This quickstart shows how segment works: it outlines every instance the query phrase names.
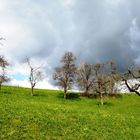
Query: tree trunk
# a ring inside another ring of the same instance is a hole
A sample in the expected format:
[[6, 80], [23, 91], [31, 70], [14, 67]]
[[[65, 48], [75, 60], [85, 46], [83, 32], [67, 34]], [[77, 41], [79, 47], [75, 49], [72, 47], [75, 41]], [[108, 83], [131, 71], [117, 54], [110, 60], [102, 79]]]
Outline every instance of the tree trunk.
[[109, 94], [114, 94], [114, 84], [111, 84], [111, 93]]
[[101, 105], [105, 104], [104, 103], [103, 100], [103, 96], [101, 92], [100, 99]]
[[84, 93], [84, 95], [89, 97], [88, 90], [89, 90], [87, 86], [86, 89]]
[[32, 85], [31, 90], [31, 96], [34, 96], [34, 87]]
[[101, 85], [99, 85], [99, 93], [100, 101], [101, 105], [105, 104], [103, 102], [103, 97], [101, 87]]
[[64, 99], [68, 98], [67, 97], [67, 90], [68, 89], [64, 88]]

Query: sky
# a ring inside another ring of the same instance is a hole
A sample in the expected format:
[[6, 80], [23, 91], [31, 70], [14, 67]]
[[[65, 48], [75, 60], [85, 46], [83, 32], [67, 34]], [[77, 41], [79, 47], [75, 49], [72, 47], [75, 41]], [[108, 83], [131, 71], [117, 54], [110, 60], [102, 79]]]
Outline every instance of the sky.
[[90, 63], [94, 63], [103, 62], [109, 60], [115, 61], [119, 68], [122, 69], [131, 62], [140, 63], [140, 15], [139, 4], [140, 6], [140, 0], [41, 0], [37, 1], [33, 0], [0, 0], [0, 36], [6, 39], [1, 41], [0, 50], [0, 54], [5, 56], [11, 65], [8, 70], [8, 74], [11, 78], [11, 82], [8, 84], [19, 86], [24, 86], [29, 87], [30, 85], [28, 81], [29, 69], [27, 65], [23, 64], [23, 60], [27, 57], [31, 57], [33, 66], [43, 65], [44, 80], [36, 85], [39, 88], [48, 88], [53, 89], [57, 88], [53, 85], [52, 74], [55, 67], [58, 66], [60, 60], [65, 51], [72, 51], [77, 58], [77, 63], [81, 63], [85, 62]]

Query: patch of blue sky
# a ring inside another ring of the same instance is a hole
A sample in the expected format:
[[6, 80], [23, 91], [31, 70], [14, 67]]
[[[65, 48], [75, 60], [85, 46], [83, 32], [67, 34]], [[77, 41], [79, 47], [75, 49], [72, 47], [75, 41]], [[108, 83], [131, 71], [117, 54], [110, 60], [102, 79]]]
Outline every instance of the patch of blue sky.
[[28, 76], [20, 73], [16, 73], [14, 74], [10, 74], [9, 76], [19, 81], [27, 80], [28, 78]]

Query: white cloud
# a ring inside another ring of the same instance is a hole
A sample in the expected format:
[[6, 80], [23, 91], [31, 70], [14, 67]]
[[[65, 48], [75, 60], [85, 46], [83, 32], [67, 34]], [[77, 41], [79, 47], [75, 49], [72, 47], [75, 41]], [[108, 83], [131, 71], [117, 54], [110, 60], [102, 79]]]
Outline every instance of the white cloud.
[[28, 64], [16, 63], [13, 65], [9, 66], [8, 70], [7, 71], [7, 72], [9, 75], [19, 73], [23, 75], [29, 75], [29, 67], [26, 65]]
[[[14, 79], [10, 79], [12, 80], [7, 84], [15, 86], [24, 87], [30, 88], [31, 86], [30, 87], [30, 82], [27, 80], [22, 80], [22, 81]], [[42, 81], [37, 83], [35, 87], [35, 88], [44, 89], [53, 89], [57, 90], [58, 88], [54, 86], [49, 83], [48, 83], [47, 79], [45, 79]]]

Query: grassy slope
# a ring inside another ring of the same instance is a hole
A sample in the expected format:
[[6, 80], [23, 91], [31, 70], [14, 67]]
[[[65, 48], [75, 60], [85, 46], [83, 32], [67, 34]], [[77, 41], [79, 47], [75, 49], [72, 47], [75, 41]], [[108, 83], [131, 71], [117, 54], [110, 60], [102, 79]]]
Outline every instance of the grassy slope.
[[3, 87], [2, 92], [0, 95], [0, 140], [6, 139], [11, 140], [34, 139], [38, 140], [43, 139], [61, 139], [88, 140], [136, 140], [140, 139], [140, 98], [135, 95], [124, 95], [120, 98], [115, 99], [111, 99], [105, 98], [106, 105], [102, 107], [98, 105], [98, 99], [91, 99], [81, 98], [69, 99], [65, 101], [61, 92], [60, 91], [42, 90], [36, 90], [37, 96], [31, 97], [29, 89], [18, 88], [14, 87]]

